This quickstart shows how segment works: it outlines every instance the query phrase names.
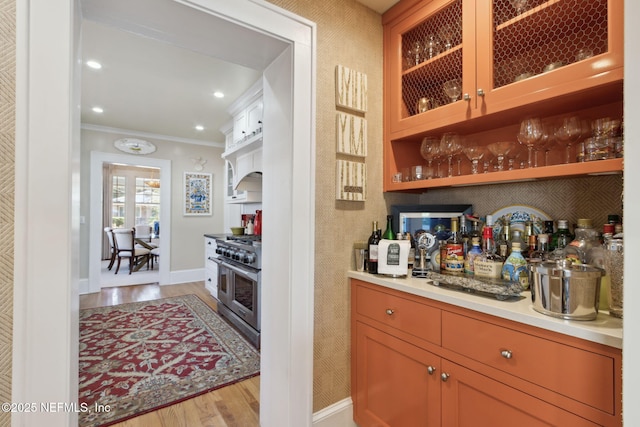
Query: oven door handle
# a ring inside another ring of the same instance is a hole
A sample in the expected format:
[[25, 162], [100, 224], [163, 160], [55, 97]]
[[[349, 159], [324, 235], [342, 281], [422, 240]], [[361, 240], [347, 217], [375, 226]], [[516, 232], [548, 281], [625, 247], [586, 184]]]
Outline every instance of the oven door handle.
[[208, 257], [208, 260], [212, 261], [220, 265], [223, 264], [222, 260], [216, 257]]
[[234, 273], [236, 275], [241, 276], [253, 281], [258, 281], [258, 274], [260, 273], [256, 273], [248, 272], [234, 265], [228, 263], [222, 260], [219, 261], [215, 261], [219, 263], [219, 265], [224, 267], [228, 269]]

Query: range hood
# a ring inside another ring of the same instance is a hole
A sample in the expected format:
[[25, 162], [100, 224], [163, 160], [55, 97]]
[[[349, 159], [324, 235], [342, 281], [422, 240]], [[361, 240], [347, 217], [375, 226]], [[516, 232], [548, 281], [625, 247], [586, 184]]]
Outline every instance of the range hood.
[[234, 187], [234, 189], [238, 191], [261, 192], [262, 190], [262, 172], [258, 171], [253, 171], [239, 178]]

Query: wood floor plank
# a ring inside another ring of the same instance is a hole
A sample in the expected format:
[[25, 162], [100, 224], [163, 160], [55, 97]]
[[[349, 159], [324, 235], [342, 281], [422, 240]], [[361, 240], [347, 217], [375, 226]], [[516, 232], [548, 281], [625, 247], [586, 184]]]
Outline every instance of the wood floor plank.
[[[112, 425], [114, 427], [259, 427], [259, 400], [260, 376], [252, 378], [218, 389], [170, 406]], [[80, 308], [87, 308], [116, 305], [131, 302], [137, 302], [190, 294], [194, 294], [215, 310], [217, 306], [216, 301], [204, 287], [204, 282], [192, 282], [183, 284], [161, 286], [154, 284], [103, 288], [99, 293], [80, 295]]]

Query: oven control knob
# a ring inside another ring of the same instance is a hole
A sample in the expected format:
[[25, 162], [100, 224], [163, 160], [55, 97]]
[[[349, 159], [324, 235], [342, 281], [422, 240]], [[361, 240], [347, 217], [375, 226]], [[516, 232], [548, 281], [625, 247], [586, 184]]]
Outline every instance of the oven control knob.
[[233, 253], [232, 257], [234, 260], [238, 260], [238, 261], [242, 259], [242, 252], [238, 251]]
[[217, 254], [221, 254], [223, 253], [223, 249], [221, 247], [217, 247], [215, 250], [216, 255]]
[[226, 250], [225, 248], [224, 255], [227, 257], [231, 257], [233, 255], [233, 251], [232, 250], [227, 248]]
[[248, 264], [250, 264], [254, 263], [256, 258], [254, 253], [246, 253], [244, 257], [244, 262]]

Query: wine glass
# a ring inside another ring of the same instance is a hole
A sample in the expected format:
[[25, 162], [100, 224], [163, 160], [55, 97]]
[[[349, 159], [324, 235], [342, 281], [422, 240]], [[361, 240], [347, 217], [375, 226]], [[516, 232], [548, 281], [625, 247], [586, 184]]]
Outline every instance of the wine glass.
[[443, 89], [446, 95], [450, 98], [452, 103], [458, 100], [458, 98], [461, 94], [462, 90], [462, 83], [460, 79], [455, 79], [444, 82]]
[[412, 67], [420, 64], [423, 60], [423, 46], [420, 41], [416, 41], [412, 43], [407, 51], [407, 63], [408, 67]]
[[453, 40], [456, 35], [457, 27], [453, 24], [445, 24], [440, 27], [438, 31], [440, 37], [444, 43], [445, 50], [451, 49], [453, 45]]
[[573, 116], [564, 118], [561, 124], [555, 132], [555, 138], [565, 145], [565, 163], [570, 163], [572, 160], [572, 151], [571, 149], [573, 144], [578, 141], [582, 134], [582, 124], [578, 116]]
[[533, 154], [534, 149], [539, 143], [543, 134], [543, 128], [540, 119], [536, 118], [527, 118], [521, 122], [520, 129], [517, 138], [520, 143], [526, 146], [528, 151], [527, 166], [530, 168], [534, 167]]
[[510, 0], [511, 5], [516, 9], [516, 13], [519, 15], [523, 13], [526, 10], [527, 6], [528, 0]]
[[430, 59], [440, 54], [440, 43], [435, 35], [431, 34], [427, 36], [424, 45], [424, 53], [425, 59]]
[[495, 156], [498, 162], [498, 171], [504, 171], [504, 159], [509, 152], [516, 146], [515, 142], [511, 141], [500, 141], [492, 143], [487, 146], [488, 150]]
[[427, 162], [427, 166], [426, 175], [427, 179], [433, 178], [434, 172], [432, 165], [433, 161], [439, 154], [439, 148], [440, 142], [437, 138], [431, 137], [425, 137], [422, 141], [420, 151], [421, 155]]
[[536, 151], [536, 156], [535, 160], [536, 168], [538, 165], [538, 158], [537, 154], [540, 150], [544, 152], [544, 166], [549, 166], [550, 165], [548, 153], [556, 146], [557, 142], [551, 125], [547, 124], [543, 124], [543, 133], [540, 142], [538, 146], [539, 150]]
[[462, 146], [459, 135], [452, 133], [445, 133], [442, 137], [440, 146], [443, 154], [447, 157], [448, 161], [448, 175], [449, 177], [453, 176], [453, 157], [461, 152], [463, 146]]
[[486, 155], [488, 151], [486, 146], [467, 146], [463, 148], [463, 152], [472, 163], [472, 168], [471, 170], [472, 174], [478, 174], [478, 165], [480, 160]]

